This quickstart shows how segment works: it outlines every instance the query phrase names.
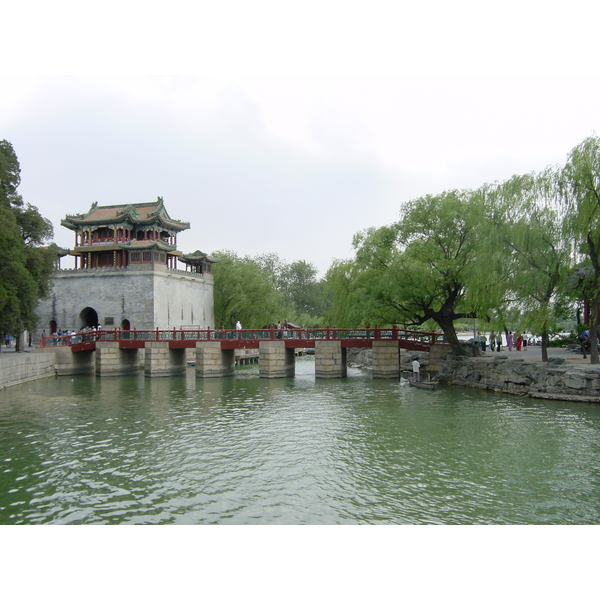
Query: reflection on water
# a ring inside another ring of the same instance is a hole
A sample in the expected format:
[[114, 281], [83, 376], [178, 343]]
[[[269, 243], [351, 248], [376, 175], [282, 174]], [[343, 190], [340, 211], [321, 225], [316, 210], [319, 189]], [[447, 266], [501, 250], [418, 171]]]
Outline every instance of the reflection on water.
[[313, 359], [298, 360], [295, 379], [259, 379], [256, 365], [240, 368], [234, 378], [196, 380], [193, 368], [181, 377], [148, 379], [141, 376], [109, 378], [58, 378], [21, 385], [0, 392], [0, 523], [230, 523], [234, 524], [479, 523], [599, 523], [600, 502], [600, 407], [580, 404], [532, 401], [452, 387], [431, 392], [399, 384], [397, 380], [375, 380], [353, 368], [344, 380], [315, 380]]

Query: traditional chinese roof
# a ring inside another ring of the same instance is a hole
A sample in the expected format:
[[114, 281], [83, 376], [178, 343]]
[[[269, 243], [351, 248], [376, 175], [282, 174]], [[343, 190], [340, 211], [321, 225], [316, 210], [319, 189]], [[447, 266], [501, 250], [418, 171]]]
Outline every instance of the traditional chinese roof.
[[219, 261], [219, 259], [210, 256], [198, 250], [194, 251], [196, 252], [181, 255], [178, 260], [186, 264], [195, 265], [202, 262], [215, 263]]
[[90, 210], [84, 214], [68, 215], [61, 221], [61, 225], [72, 230], [77, 231], [85, 227], [95, 227], [115, 225], [119, 224], [145, 226], [158, 225], [165, 229], [173, 231], [182, 231], [190, 228], [190, 223], [172, 219], [166, 211], [162, 197], [158, 197], [157, 201], [150, 203], [128, 204], [99, 206], [97, 202], [92, 204]]
[[118, 250], [126, 250], [130, 251], [141, 250], [157, 250], [166, 252], [172, 255], [180, 255], [181, 253], [175, 249], [177, 247], [165, 243], [159, 240], [132, 240], [127, 242], [119, 242], [115, 244], [107, 244], [87, 246], [81, 246], [77, 247], [70, 252], [71, 255], [84, 254], [91, 252], [102, 252]]

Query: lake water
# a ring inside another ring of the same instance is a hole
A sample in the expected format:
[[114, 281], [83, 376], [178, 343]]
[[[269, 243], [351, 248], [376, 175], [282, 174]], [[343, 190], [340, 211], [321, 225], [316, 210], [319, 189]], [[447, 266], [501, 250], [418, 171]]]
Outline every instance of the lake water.
[[395, 380], [375, 380], [360, 370], [350, 369], [344, 380], [316, 380], [313, 359], [297, 359], [295, 379], [260, 380], [257, 365], [238, 368], [235, 378], [197, 379], [191, 367], [186, 376], [154, 379], [137, 376], [110, 378], [87, 377], [47, 379], [0, 391], [0, 524], [210, 524], [594, 524], [600, 522], [600, 407], [588, 404], [534, 401], [455, 387], [431, 391], [414, 389]]

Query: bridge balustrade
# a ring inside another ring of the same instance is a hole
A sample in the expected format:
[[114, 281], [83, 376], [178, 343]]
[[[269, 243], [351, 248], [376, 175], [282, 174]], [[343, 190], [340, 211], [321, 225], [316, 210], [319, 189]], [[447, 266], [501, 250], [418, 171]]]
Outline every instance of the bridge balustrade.
[[345, 328], [293, 329], [244, 329], [240, 330], [230, 329], [180, 330], [175, 329], [165, 330], [100, 330], [83, 333], [47, 336], [42, 338], [39, 347], [66, 346], [88, 342], [104, 341], [117, 342], [121, 340], [158, 341], [171, 341], [175, 340], [196, 341], [249, 340], [306, 340], [312, 342], [320, 340], [401, 340], [414, 341], [429, 345], [443, 341], [443, 334], [411, 330], [402, 330], [395, 328]]

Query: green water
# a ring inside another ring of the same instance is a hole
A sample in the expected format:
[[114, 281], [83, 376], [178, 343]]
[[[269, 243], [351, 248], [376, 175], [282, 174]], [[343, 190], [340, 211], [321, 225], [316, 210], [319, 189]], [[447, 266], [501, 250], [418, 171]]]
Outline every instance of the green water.
[[186, 376], [162, 379], [138, 377], [48, 379], [0, 391], [0, 524], [161, 524], [535, 524], [592, 524], [600, 522], [600, 407], [577, 403], [541, 402], [458, 388], [431, 391], [412, 388], [395, 380], [375, 380], [353, 368], [344, 380], [316, 380], [313, 360], [298, 359], [295, 379], [266, 380], [258, 378], [256, 366], [240, 368], [234, 378], [197, 380], [191, 367]]

